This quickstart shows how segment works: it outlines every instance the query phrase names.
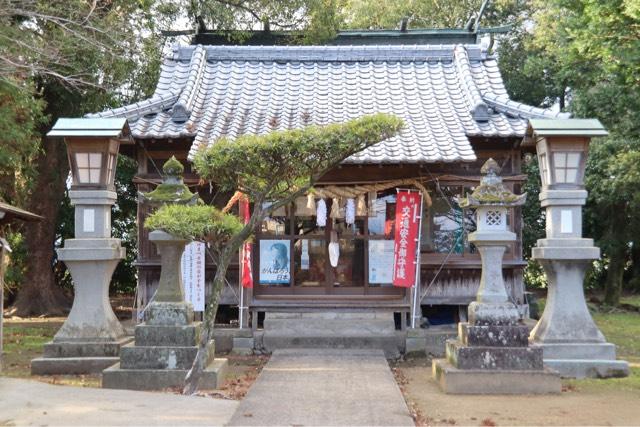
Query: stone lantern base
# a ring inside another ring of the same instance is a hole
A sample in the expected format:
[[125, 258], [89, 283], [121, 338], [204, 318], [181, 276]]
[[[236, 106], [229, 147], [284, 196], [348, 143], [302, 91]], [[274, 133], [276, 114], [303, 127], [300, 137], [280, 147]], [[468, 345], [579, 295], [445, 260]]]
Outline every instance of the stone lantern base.
[[593, 259], [599, 258], [599, 249], [594, 247], [591, 239], [576, 238], [572, 239], [541, 239], [533, 250], [533, 257], [542, 265], [548, 280], [548, 294], [545, 309], [540, 320], [531, 333], [530, 340], [532, 345], [543, 350], [545, 366], [558, 371], [564, 378], [596, 378], [625, 377], [629, 375], [629, 366], [627, 361], [616, 359], [616, 349], [614, 344], [608, 343], [592, 318], [585, 300], [583, 285], [586, 272]]
[[[190, 303], [155, 302], [150, 304], [145, 313], [145, 323], [135, 327], [135, 342], [121, 348], [119, 363], [103, 370], [102, 388], [141, 390], [159, 390], [175, 387], [183, 387], [186, 375], [192, 365], [198, 350], [197, 344], [201, 326], [201, 322], [193, 322], [193, 309]], [[199, 389], [212, 389], [219, 388], [225, 375], [228, 363], [226, 358], [214, 358], [215, 349], [213, 339], [209, 344], [208, 351], [209, 359], [199, 383]]]
[[433, 376], [445, 393], [458, 394], [536, 394], [559, 393], [561, 389], [560, 378], [556, 372], [543, 368], [542, 349], [528, 347], [528, 328], [523, 324], [474, 326], [467, 323], [459, 323], [458, 328], [458, 338], [446, 342], [446, 359], [434, 359], [432, 364]]
[[58, 250], [58, 258], [65, 262], [73, 278], [75, 293], [73, 305], [68, 317], [51, 342], [45, 344], [43, 357], [33, 359], [31, 363], [31, 375], [76, 374], [88, 374], [97, 373], [117, 362], [121, 346], [133, 341], [131, 337], [127, 337], [124, 329], [114, 314], [109, 302], [108, 291], [111, 276], [118, 263], [126, 255], [118, 239], [100, 238], [102, 239], [70, 239], [65, 242], [65, 247]]
[[502, 276], [502, 255], [506, 248], [506, 243], [515, 239], [512, 233], [502, 233], [476, 232], [469, 235], [469, 240], [474, 243], [480, 252], [483, 263], [481, 281], [477, 297], [468, 307], [468, 322], [458, 324], [458, 338], [446, 341], [446, 359], [434, 359], [432, 366], [434, 378], [446, 393], [459, 394], [536, 394], [561, 393], [561, 382], [559, 374], [543, 366], [543, 349], [529, 346], [529, 328], [520, 320], [517, 308], [508, 298]]

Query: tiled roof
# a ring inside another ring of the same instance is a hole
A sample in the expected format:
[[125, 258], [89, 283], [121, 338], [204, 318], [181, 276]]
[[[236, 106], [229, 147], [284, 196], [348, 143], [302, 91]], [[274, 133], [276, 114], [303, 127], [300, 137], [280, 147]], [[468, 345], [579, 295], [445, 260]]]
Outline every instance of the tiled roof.
[[346, 121], [369, 113], [384, 112], [401, 116], [406, 125], [399, 135], [375, 145], [347, 159], [347, 163], [386, 163], [472, 161], [476, 158], [467, 137], [524, 137], [528, 118], [564, 118], [568, 115], [525, 105], [509, 99], [495, 60], [475, 45], [357, 46], [197, 46], [177, 47], [164, 61], [155, 94], [149, 99], [135, 104], [90, 115], [90, 117], [127, 117], [135, 138], [167, 138], [194, 137], [190, 155], [201, 146], [213, 143], [222, 136], [234, 138], [243, 134], [263, 134], [271, 131]]

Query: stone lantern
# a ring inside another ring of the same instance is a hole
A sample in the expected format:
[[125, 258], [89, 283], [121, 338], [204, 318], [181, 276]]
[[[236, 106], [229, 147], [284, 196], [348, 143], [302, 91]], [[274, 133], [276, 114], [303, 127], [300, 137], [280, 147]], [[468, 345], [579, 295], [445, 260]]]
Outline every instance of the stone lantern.
[[469, 307], [469, 322], [474, 323], [480, 322], [488, 324], [495, 323], [497, 315], [501, 316], [501, 322], [515, 323], [519, 318], [519, 312], [515, 304], [510, 301], [505, 287], [502, 272], [503, 257], [508, 244], [516, 240], [516, 235], [509, 230], [507, 220], [508, 210], [513, 207], [523, 205], [526, 199], [526, 195], [515, 195], [503, 186], [502, 180], [498, 175], [500, 168], [493, 159], [489, 159], [482, 167], [481, 173], [485, 174], [480, 186], [459, 205], [463, 208], [476, 208], [477, 230], [469, 235], [469, 241], [477, 247], [482, 259], [482, 269], [480, 287], [478, 291], [476, 301], [471, 303]]
[[592, 244], [594, 240], [582, 237], [582, 208], [587, 198], [587, 192], [584, 188], [584, 172], [590, 137], [606, 136], [607, 132], [597, 120], [577, 119], [562, 120], [531, 120], [525, 139], [524, 145], [535, 145], [538, 157], [542, 184], [540, 195], [541, 206], [546, 210], [546, 238], [538, 240], [536, 247], [532, 251], [532, 257], [542, 265], [548, 280], [548, 293], [544, 313], [530, 336], [531, 344], [543, 348], [545, 365], [560, 372], [562, 376], [574, 378], [624, 376], [628, 375], [628, 362], [616, 360], [615, 346], [607, 342], [595, 324], [590, 314], [584, 297], [583, 284], [585, 274], [592, 262], [600, 257], [600, 250]]
[[[181, 257], [188, 241], [161, 230], [155, 230], [149, 233], [149, 240], [155, 244], [161, 257], [161, 271], [157, 290], [152, 300], [144, 311], [144, 323], [137, 325], [135, 329], [135, 342], [122, 347], [119, 363], [103, 371], [102, 386], [108, 388], [143, 390], [159, 390], [171, 387], [182, 387], [198, 351], [197, 343], [200, 335], [201, 322], [194, 322], [193, 305], [189, 302], [184, 301], [184, 295], [181, 270]], [[183, 181], [184, 166], [173, 156], [163, 165], [164, 181], [153, 191], [139, 195], [143, 201], [157, 207], [167, 204], [180, 204], [193, 205], [199, 201], [198, 193], [192, 193]], [[199, 382], [200, 388], [218, 388], [222, 381], [228, 364], [226, 359], [214, 358], [215, 349], [213, 339], [208, 344], [208, 363]]]
[[111, 237], [111, 209], [116, 200], [114, 181], [118, 151], [121, 143], [132, 143], [130, 132], [126, 119], [59, 119], [47, 136], [51, 138], [63, 138], [66, 143], [72, 178], [69, 194], [71, 203], [75, 208], [75, 238], [65, 240], [64, 248], [58, 249], [58, 259], [64, 262], [71, 273], [75, 292], [73, 305], [68, 317], [51, 342], [45, 345], [43, 358], [33, 359], [31, 369], [33, 374], [78, 374], [99, 372], [117, 361], [121, 345], [130, 341], [112, 309], [109, 300], [109, 286], [112, 275], [117, 265], [125, 256], [125, 249], [121, 247], [120, 240]]
[[561, 385], [557, 373], [544, 369], [541, 349], [528, 347], [528, 327], [522, 322], [517, 306], [510, 299], [505, 286], [502, 271], [504, 253], [510, 243], [516, 241], [516, 234], [509, 230], [507, 219], [509, 209], [525, 203], [526, 195], [515, 195], [503, 185], [499, 165], [491, 158], [481, 168], [483, 177], [479, 186], [459, 204], [464, 208], [476, 208], [477, 230], [469, 235], [469, 241], [476, 246], [481, 256], [482, 268], [480, 284], [475, 301], [468, 306], [468, 322], [458, 324], [458, 338], [446, 342], [446, 359], [434, 359], [433, 364], [433, 376], [445, 392], [457, 394], [498, 394], [559, 393]]

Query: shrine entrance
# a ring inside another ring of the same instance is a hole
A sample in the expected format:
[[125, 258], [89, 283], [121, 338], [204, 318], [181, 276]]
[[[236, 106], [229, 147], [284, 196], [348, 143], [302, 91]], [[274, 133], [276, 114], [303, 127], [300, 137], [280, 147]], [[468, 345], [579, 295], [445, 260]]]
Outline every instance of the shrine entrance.
[[328, 199], [325, 203], [327, 214], [326, 224], [317, 220], [317, 211], [308, 206], [308, 197], [302, 197], [290, 206], [275, 211], [273, 215], [263, 222], [257, 234], [254, 249], [254, 296], [258, 298], [272, 296], [320, 297], [324, 296], [331, 299], [341, 296], [348, 298], [371, 298], [396, 299], [405, 297], [405, 289], [393, 287], [392, 280], [395, 209], [395, 188], [363, 197], [366, 207], [352, 199], [343, 203], [338, 198]]

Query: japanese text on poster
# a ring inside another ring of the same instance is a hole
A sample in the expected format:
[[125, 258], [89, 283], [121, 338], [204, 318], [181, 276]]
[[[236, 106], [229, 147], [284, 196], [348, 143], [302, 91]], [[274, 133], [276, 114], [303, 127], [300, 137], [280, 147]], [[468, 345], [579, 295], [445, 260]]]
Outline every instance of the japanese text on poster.
[[259, 284], [270, 284], [274, 285], [281, 284], [290, 284], [290, 240], [260, 240], [260, 259]]

